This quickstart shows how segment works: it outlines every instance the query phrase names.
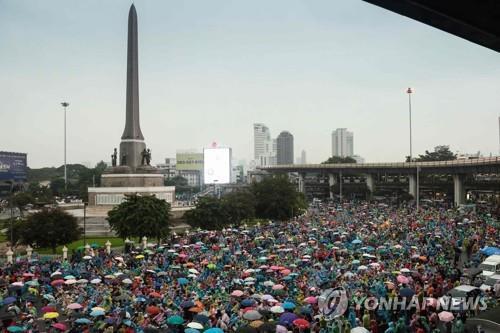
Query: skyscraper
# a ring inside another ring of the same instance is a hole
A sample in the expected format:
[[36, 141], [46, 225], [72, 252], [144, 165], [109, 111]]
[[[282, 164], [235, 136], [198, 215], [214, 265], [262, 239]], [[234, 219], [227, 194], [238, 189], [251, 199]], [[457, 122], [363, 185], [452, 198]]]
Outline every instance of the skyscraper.
[[353, 133], [346, 130], [346, 128], [338, 128], [332, 132], [332, 156], [349, 157], [353, 156]]
[[254, 126], [254, 157], [256, 166], [276, 165], [276, 158], [277, 144], [276, 139], [271, 139], [271, 135], [268, 127], [261, 123], [255, 123]]
[[277, 165], [289, 164], [293, 164], [294, 157], [293, 136], [290, 132], [286, 131], [282, 131], [276, 139], [277, 143]]
[[307, 164], [306, 156], [306, 152], [307, 151], [303, 150], [301, 152], [301, 164]]

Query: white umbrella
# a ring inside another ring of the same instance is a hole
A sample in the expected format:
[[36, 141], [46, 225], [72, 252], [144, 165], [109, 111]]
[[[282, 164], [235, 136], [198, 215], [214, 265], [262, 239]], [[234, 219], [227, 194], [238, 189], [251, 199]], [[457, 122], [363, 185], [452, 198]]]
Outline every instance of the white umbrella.
[[195, 274], [199, 274], [199, 273], [196, 269], [192, 268], [187, 271], [190, 273]]
[[102, 280], [98, 278], [94, 278], [96, 279], [93, 279], [89, 282], [93, 284], [98, 284], [102, 282]]
[[361, 326], [357, 326], [359, 327], [356, 327], [352, 329], [351, 328], [351, 333], [369, 333], [369, 331], [365, 328]]
[[270, 311], [273, 313], [282, 313], [284, 312], [284, 308], [281, 306], [274, 306], [270, 308]]
[[81, 279], [76, 282], [80, 284], [85, 284], [89, 282], [87, 279]]
[[187, 327], [195, 329], [202, 330], [204, 328], [203, 325], [197, 322], [192, 322], [188, 324], [187, 323]]
[[123, 280], [122, 283], [127, 284], [132, 284], [133, 283], [131, 279], [127, 278]]

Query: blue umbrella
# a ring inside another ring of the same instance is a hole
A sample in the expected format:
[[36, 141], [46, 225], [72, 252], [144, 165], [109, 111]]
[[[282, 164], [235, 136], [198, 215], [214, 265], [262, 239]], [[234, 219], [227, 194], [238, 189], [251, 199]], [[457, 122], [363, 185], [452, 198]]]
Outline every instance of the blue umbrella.
[[408, 298], [412, 297], [415, 293], [412, 289], [408, 288], [402, 288], [399, 293], [401, 297], [405, 297]]
[[209, 319], [206, 315], [198, 314], [193, 317], [193, 321], [199, 322], [200, 323], [204, 325], [205, 324], [209, 321]]
[[282, 305], [283, 308], [287, 310], [291, 310], [295, 308], [297, 306], [294, 303], [290, 302], [284, 302]]
[[248, 299], [244, 299], [241, 303], [242, 306], [247, 307], [253, 306], [255, 304], [255, 300], [250, 298], [246, 298]]
[[86, 318], [79, 318], [74, 321], [78, 324], [91, 324], [92, 322], [92, 321]]
[[7, 329], [8, 331], [13, 333], [20, 332], [24, 331], [25, 329], [23, 327], [17, 326], [9, 326]]
[[186, 328], [184, 331], [184, 333], [200, 333], [199, 331], [193, 328]]
[[146, 300], [147, 299], [143, 297], [139, 297], [134, 301], [139, 302], [145, 302]]
[[123, 321], [123, 325], [124, 323], [125, 325], [130, 327], [131, 325], [132, 327], [132, 323], [131, 320], [127, 319]]
[[185, 309], [186, 308], [194, 307], [195, 305], [195, 303], [193, 301], [189, 300], [187, 301], [183, 301], [180, 305], [180, 307]]
[[357, 239], [354, 240], [350, 243], [353, 244], [360, 244], [363, 242], [361, 240]]
[[210, 328], [204, 331], [204, 333], [223, 333], [223, 330], [219, 328], [213, 327], [215, 328]]
[[4, 305], [12, 304], [12, 303], [16, 302], [17, 299], [14, 297], [8, 297], [4, 299], [3, 302]]
[[180, 285], [184, 285], [190, 282], [189, 281], [189, 280], [185, 278], [178, 278], [178, 280], [177, 280]]
[[289, 312], [285, 312], [280, 316], [279, 323], [282, 325], [287, 326], [292, 325], [293, 321], [299, 317], [293, 313]]
[[101, 316], [105, 315], [105, 312], [101, 310], [93, 310], [90, 314], [90, 316], [95, 317]]

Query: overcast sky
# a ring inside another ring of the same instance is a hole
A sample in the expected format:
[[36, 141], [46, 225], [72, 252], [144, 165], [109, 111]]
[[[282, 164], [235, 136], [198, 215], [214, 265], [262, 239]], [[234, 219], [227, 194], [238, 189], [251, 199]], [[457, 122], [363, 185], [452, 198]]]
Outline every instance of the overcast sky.
[[[420, 153], [439, 144], [448, 144], [454, 151], [498, 154], [499, 147], [500, 54], [394, 13], [361, 1], [347, 0], [256, 0], [249, 1], [204, 0], [136, 0], [139, 25], [139, 62], [141, 127], [147, 144], [153, 151], [153, 163], [160, 163], [180, 149], [201, 149], [214, 141], [233, 148], [233, 157], [250, 160], [253, 156], [253, 122], [263, 122], [270, 128], [273, 138], [286, 129], [294, 135], [296, 156], [305, 148], [309, 162], [321, 162], [331, 154], [331, 131], [339, 126], [354, 131], [354, 151], [370, 162], [402, 160], [409, 150], [407, 86], [413, 87], [414, 152]], [[63, 112], [59, 102], [68, 101], [68, 163], [108, 161], [114, 147], [118, 148], [125, 121], [125, 95], [127, 22], [130, 0], [101, 0], [0, 0], [0, 150], [27, 152], [29, 167], [56, 166], [63, 164]]]

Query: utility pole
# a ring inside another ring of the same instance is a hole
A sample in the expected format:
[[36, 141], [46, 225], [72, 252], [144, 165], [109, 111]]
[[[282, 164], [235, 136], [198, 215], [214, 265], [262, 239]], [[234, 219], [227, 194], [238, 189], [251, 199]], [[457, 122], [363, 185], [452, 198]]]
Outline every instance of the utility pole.
[[410, 143], [409, 141], [410, 149], [410, 162], [411, 162], [413, 158], [412, 153], [412, 121], [411, 102], [411, 95], [413, 92], [411, 88], [408, 88], [406, 92], [407, 92], [408, 96], [409, 116], [409, 131]]
[[67, 142], [66, 118], [67, 108], [70, 104], [67, 102], [62, 102], [61, 105], [63, 106], [64, 110], [64, 174], [65, 188], [65, 192], [67, 192], [67, 151], [66, 146]]

